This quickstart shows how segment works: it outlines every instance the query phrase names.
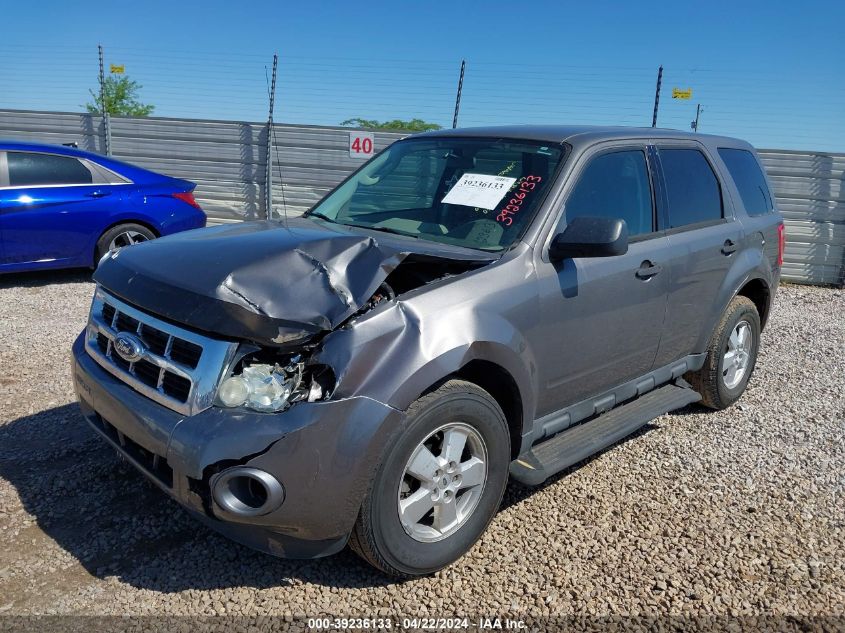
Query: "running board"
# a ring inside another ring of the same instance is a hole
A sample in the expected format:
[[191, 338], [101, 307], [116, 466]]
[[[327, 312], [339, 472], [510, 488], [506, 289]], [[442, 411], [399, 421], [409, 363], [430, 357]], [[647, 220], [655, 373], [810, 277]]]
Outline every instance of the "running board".
[[593, 419], [563, 431], [536, 445], [519, 456], [510, 466], [510, 475], [521, 483], [532, 486], [540, 484], [551, 476], [579, 462], [628, 436], [658, 416], [700, 400], [701, 396], [682, 379], [676, 384], [669, 384], [654, 390], [624, 405], [615, 408]]

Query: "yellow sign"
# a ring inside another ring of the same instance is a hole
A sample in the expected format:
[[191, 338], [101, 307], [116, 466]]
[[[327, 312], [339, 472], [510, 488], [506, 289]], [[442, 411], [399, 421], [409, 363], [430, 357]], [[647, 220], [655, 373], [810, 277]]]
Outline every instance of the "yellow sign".
[[692, 88], [683, 89], [677, 88], [673, 88], [672, 95], [672, 99], [681, 99], [688, 100], [692, 98]]
[[119, 65], [111, 64], [110, 67], [110, 72], [113, 74], [124, 74], [125, 72], [125, 65]]

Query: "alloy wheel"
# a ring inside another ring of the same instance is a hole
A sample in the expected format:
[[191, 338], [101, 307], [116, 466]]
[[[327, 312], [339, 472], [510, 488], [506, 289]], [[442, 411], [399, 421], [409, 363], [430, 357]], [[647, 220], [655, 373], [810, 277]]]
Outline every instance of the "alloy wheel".
[[448, 537], [458, 530], [471, 516], [481, 498], [487, 477], [488, 467], [486, 446], [482, 437], [474, 428], [462, 422], [453, 422], [438, 428], [421, 442], [413, 452], [406, 466], [400, 483], [398, 505], [400, 520], [406, 533], [419, 542], [435, 542]]
[[734, 389], [743, 379], [747, 373], [753, 348], [753, 330], [747, 321], [743, 320], [738, 322], [729, 336], [721, 367], [723, 382], [728, 389]]
[[117, 235], [109, 244], [109, 251], [147, 241], [148, 239], [145, 235], [137, 231], [132, 230], [128, 230]]

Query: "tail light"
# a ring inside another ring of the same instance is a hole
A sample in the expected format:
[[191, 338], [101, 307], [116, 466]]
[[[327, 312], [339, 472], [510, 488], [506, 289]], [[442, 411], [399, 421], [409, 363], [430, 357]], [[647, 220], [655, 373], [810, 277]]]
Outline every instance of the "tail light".
[[784, 259], [785, 243], [785, 226], [782, 222], [778, 227], [778, 248], [777, 263], [778, 267], [782, 267]]
[[182, 192], [172, 193], [171, 196], [182, 201], [199, 210], [202, 210], [200, 206], [197, 202], [194, 196], [192, 191]]

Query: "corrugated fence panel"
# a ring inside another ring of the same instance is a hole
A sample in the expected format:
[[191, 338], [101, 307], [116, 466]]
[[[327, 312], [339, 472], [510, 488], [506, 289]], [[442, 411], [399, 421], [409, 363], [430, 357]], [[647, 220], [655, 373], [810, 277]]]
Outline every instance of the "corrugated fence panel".
[[104, 153], [104, 137], [102, 117], [79, 113], [65, 113], [0, 110], [0, 138], [56, 144], [76, 143], [80, 149], [100, 153]]
[[796, 282], [841, 285], [845, 284], [845, 154], [810, 153], [781, 150], [760, 150], [759, 154], [772, 184], [778, 207], [785, 219], [787, 239], [782, 275], [784, 279]]
[[220, 219], [252, 219], [264, 217], [264, 183], [266, 168], [266, 125], [244, 122], [112, 117], [111, 121], [112, 151], [114, 156], [146, 168], [193, 181], [197, 184], [195, 196], [209, 216]]
[[[273, 172], [273, 208], [276, 215], [299, 215], [309, 208], [365, 161], [361, 158], [352, 158], [349, 154], [349, 128], [320, 128], [304, 126], [275, 125], [272, 150]], [[378, 152], [405, 135], [404, 134], [376, 132], [374, 136], [374, 151]]]
[[[179, 119], [111, 117], [112, 156], [143, 167], [196, 182], [195, 197], [214, 222], [265, 217], [265, 195], [267, 127], [264, 123]], [[763, 150], [759, 151], [787, 226], [787, 244], [783, 273], [784, 280], [841, 285], [845, 282], [845, 154], [814, 153], [783, 150]], [[273, 129], [271, 154], [273, 215], [301, 215], [364, 161], [349, 156], [349, 128], [286, 125], [276, 124]], [[57, 144], [76, 142], [81, 149], [103, 153], [105, 141], [102, 117], [88, 114], [7, 110], [0, 110], [0, 138], [28, 140]], [[396, 133], [375, 132], [375, 151], [379, 151], [404, 135]]]

